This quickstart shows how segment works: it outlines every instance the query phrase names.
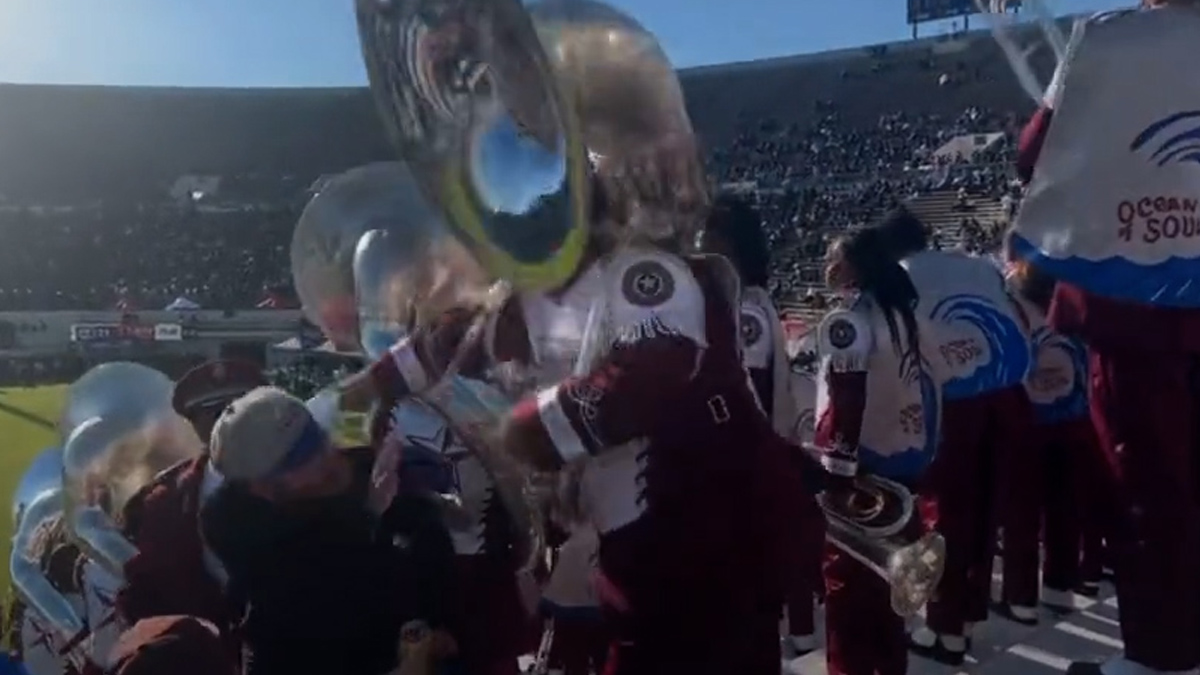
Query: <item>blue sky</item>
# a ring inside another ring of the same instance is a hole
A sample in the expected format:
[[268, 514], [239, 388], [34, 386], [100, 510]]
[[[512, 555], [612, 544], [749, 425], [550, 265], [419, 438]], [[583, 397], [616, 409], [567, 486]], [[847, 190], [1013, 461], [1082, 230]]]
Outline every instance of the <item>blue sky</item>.
[[[0, 81], [10, 82], [174, 86], [338, 86], [364, 83], [354, 30], [351, 0], [0, 0]], [[910, 34], [905, 22], [906, 0], [610, 0], [630, 13], [658, 35], [676, 65], [687, 66], [810, 52], [903, 39]], [[1049, 0], [1058, 13], [1103, 9], [1132, 3], [1106, 0]], [[926, 34], [948, 30], [949, 22], [922, 27]]]

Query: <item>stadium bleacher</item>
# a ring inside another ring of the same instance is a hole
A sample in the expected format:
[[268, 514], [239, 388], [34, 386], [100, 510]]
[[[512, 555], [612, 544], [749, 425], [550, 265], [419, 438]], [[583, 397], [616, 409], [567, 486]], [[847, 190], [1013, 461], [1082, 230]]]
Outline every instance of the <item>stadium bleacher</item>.
[[[180, 295], [208, 308], [249, 308], [268, 298], [282, 305], [292, 301], [287, 256], [291, 230], [312, 186], [321, 176], [391, 156], [366, 89], [283, 90], [209, 90], [0, 85], [0, 238], [19, 245], [0, 246], [0, 310], [161, 307]], [[769, 222], [776, 263], [772, 289], [783, 304], [811, 314], [823, 309], [819, 260], [829, 239], [904, 201], [934, 226], [942, 246], [991, 247], [1017, 198], [1009, 170], [1012, 137], [1032, 108], [988, 35], [972, 33], [814, 55], [682, 71], [682, 78], [694, 124], [707, 148], [710, 171], [718, 183], [755, 193]], [[1034, 52], [1035, 66], [1048, 70], [1052, 55]]]

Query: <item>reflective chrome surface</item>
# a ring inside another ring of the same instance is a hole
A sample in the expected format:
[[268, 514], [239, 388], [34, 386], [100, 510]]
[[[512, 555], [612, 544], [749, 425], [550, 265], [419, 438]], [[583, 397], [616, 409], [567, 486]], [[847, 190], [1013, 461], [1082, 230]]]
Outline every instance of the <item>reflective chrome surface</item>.
[[157, 474], [182, 460], [196, 457], [203, 451], [203, 444], [188, 421], [169, 409], [155, 416], [133, 413], [94, 417], [77, 426], [64, 445], [65, 516], [70, 534], [87, 556], [118, 577], [123, 576], [124, 565], [137, 550], [123, 536], [120, 529], [125, 506], [138, 490], [150, 483]]
[[[389, 279], [394, 282], [386, 299], [391, 305], [372, 308], [380, 313], [407, 312], [409, 300], [420, 306], [435, 290], [448, 295], [459, 281], [486, 286], [484, 275], [470, 255], [445, 226], [437, 211], [431, 210], [405, 164], [387, 161], [353, 169], [332, 180], [307, 206], [295, 230], [291, 248], [292, 273], [305, 313], [340, 350], [354, 352], [361, 348], [354, 262], [360, 239], [370, 230], [388, 231], [388, 251], [369, 255], [364, 264], [364, 284]], [[420, 294], [412, 289], [414, 282], [424, 286]], [[373, 297], [372, 304], [385, 301], [383, 297]], [[458, 275], [446, 275], [447, 268]]]
[[399, 285], [401, 281], [393, 266], [393, 261], [399, 261], [403, 255], [397, 244], [398, 238], [390, 235], [386, 230], [371, 230], [362, 236], [355, 252], [353, 265], [359, 326], [360, 341], [363, 352], [372, 360], [376, 360], [398, 341], [412, 321], [412, 317], [404, 316], [406, 308], [401, 305], [397, 296], [399, 289], [393, 290], [393, 285]]
[[708, 201], [707, 180], [677, 73], [655, 37], [630, 16], [606, 4], [590, 0], [545, 0], [530, 4], [528, 9], [565, 95], [576, 104], [583, 138], [609, 207], [608, 222], [591, 224], [630, 238], [641, 236], [655, 239], [694, 236], [706, 212]]
[[34, 501], [44, 493], [62, 488], [63, 455], [61, 447], [53, 446], [44, 449], [33, 459], [14, 491], [12, 508], [15, 527], [19, 527], [22, 515]]
[[361, 45], [371, 85], [386, 127], [429, 198], [446, 213], [450, 225], [492, 274], [522, 288], [551, 288], [561, 285], [577, 268], [587, 240], [586, 208], [588, 204], [585, 152], [573, 114], [562, 96], [530, 20], [518, 0], [356, 0]]
[[915, 512], [915, 499], [911, 491], [897, 483], [874, 476], [857, 477], [855, 488], [849, 491], [824, 492], [818, 496], [818, 502], [827, 517], [827, 540], [881, 577], [890, 585], [892, 610], [902, 617], [913, 616], [928, 602], [941, 579], [945, 561], [945, 542], [938, 533], [914, 534], [909, 526]]
[[30, 611], [35, 612], [46, 621], [64, 643], [82, 631], [85, 624], [73, 605], [48, 579], [41, 566], [42, 548], [49, 533], [63, 513], [63, 491], [56, 488], [43, 492], [27, 506], [22, 522], [14, 537], [13, 548], [10, 558], [10, 573], [14, 588]]
[[147, 415], [158, 414], [170, 410], [174, 384], [165, 374], [146, 366], [129, 362], [110, 362], [92, 368], [70, 386], [59, 425], [59, 431], [62, 438], [68, 437], [78, 425], [91, 418], [118, 413], [124, 414], [131, 411]]

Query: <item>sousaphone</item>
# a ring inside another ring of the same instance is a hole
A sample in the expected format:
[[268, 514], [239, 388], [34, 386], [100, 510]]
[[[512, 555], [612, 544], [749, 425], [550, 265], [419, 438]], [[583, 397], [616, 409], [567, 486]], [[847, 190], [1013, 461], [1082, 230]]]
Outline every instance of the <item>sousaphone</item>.
[[[426, 255], [408, 255], [393, 263], [385, 273], [363, 273], [363, 278], [413, 280], [387, 287], [384, 313], [405, 307], [403, 315], [419, 317], [409, 328], [417, 328], [439, 313], [447, 296], [471, 296], [465, 304], [494, 308], [515, 289], [546, 289], [562, 285], [580, 265], [589, 236], [587, 160], [575, 113], [560, 88], [530, 18], [517, 0], [355, 0], [360, 37], [371, 87], [388, 133], [427, 201], [441, 213], [437, 238], [447, 235], [470, 252], [470, 262], [453, 256], [431, 262]], [[456, 358], [442, 379], [418, 397], [445, 418], [456, 435], [486, 465], [522, 538], [520, 554], [528, 568], [538, 563], [544, 545], [530, 472], [499, 451], [498, 428], [518, 396], [525, 393], [536, 378], [493, 373], [483, 379], [461, 376]], [[475, 343], [486, 327], [479, 319], [464, 344]], [[438, 281], [458, 280], [453, 294], [439, 291]], [[475, 275], [476, 264], [487, 272], [482, 279]], [[427, 229], [427, 221], [404, 226]], [[387, 238], [396, 235], [396, 228], [388, 227]]]
[[[55, 531], [62, 527], [63, 497], [62, 488], [62, 449], [56, 446], [43, 450], [34, 460], [22, 478], [13, 496], [13, 509], [16, 519], [9, 568], [13, 589], [25, 607], [26, 616], [48, 632], [37, 639], [50, 642], [44, 645], [47, 663], [30, 662], [30, 666], [51, 669], [62, 664], [61, 657], [79, 669], [87, 663], [84, 650], [73, 647], [60, 656], [59, 650], [85, 631], [86, 626], [78, 607], [51, 578], [44, 566], [45, 561], [51, 557]], [[25, 650], [29, 658], [32, 645], [27, 645]]]

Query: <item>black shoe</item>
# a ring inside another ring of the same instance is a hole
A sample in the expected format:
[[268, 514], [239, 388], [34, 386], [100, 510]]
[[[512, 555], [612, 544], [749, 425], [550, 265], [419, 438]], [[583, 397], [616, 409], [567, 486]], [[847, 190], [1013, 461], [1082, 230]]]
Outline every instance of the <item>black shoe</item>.
[[965, 660], [966, 651], [958, 652], [949, 650], [944, 647], [940, 637], [930, 646], [922, 645], [912, 641], [910, 635], [909, 642], [909, 650], [915, 654], [949, 666], [961, 666]]
[[1072, 662], [1066, 671], [1066, 675], [1102, 675], [1101, 664], [1090, 662]]
[[1098, 581], [1086, 581], [1081, 583], [1076, 587], [1074, 592], [1080, 595], [1091, 598], [1097, 597], [1100, 589], [1100, 585]]

